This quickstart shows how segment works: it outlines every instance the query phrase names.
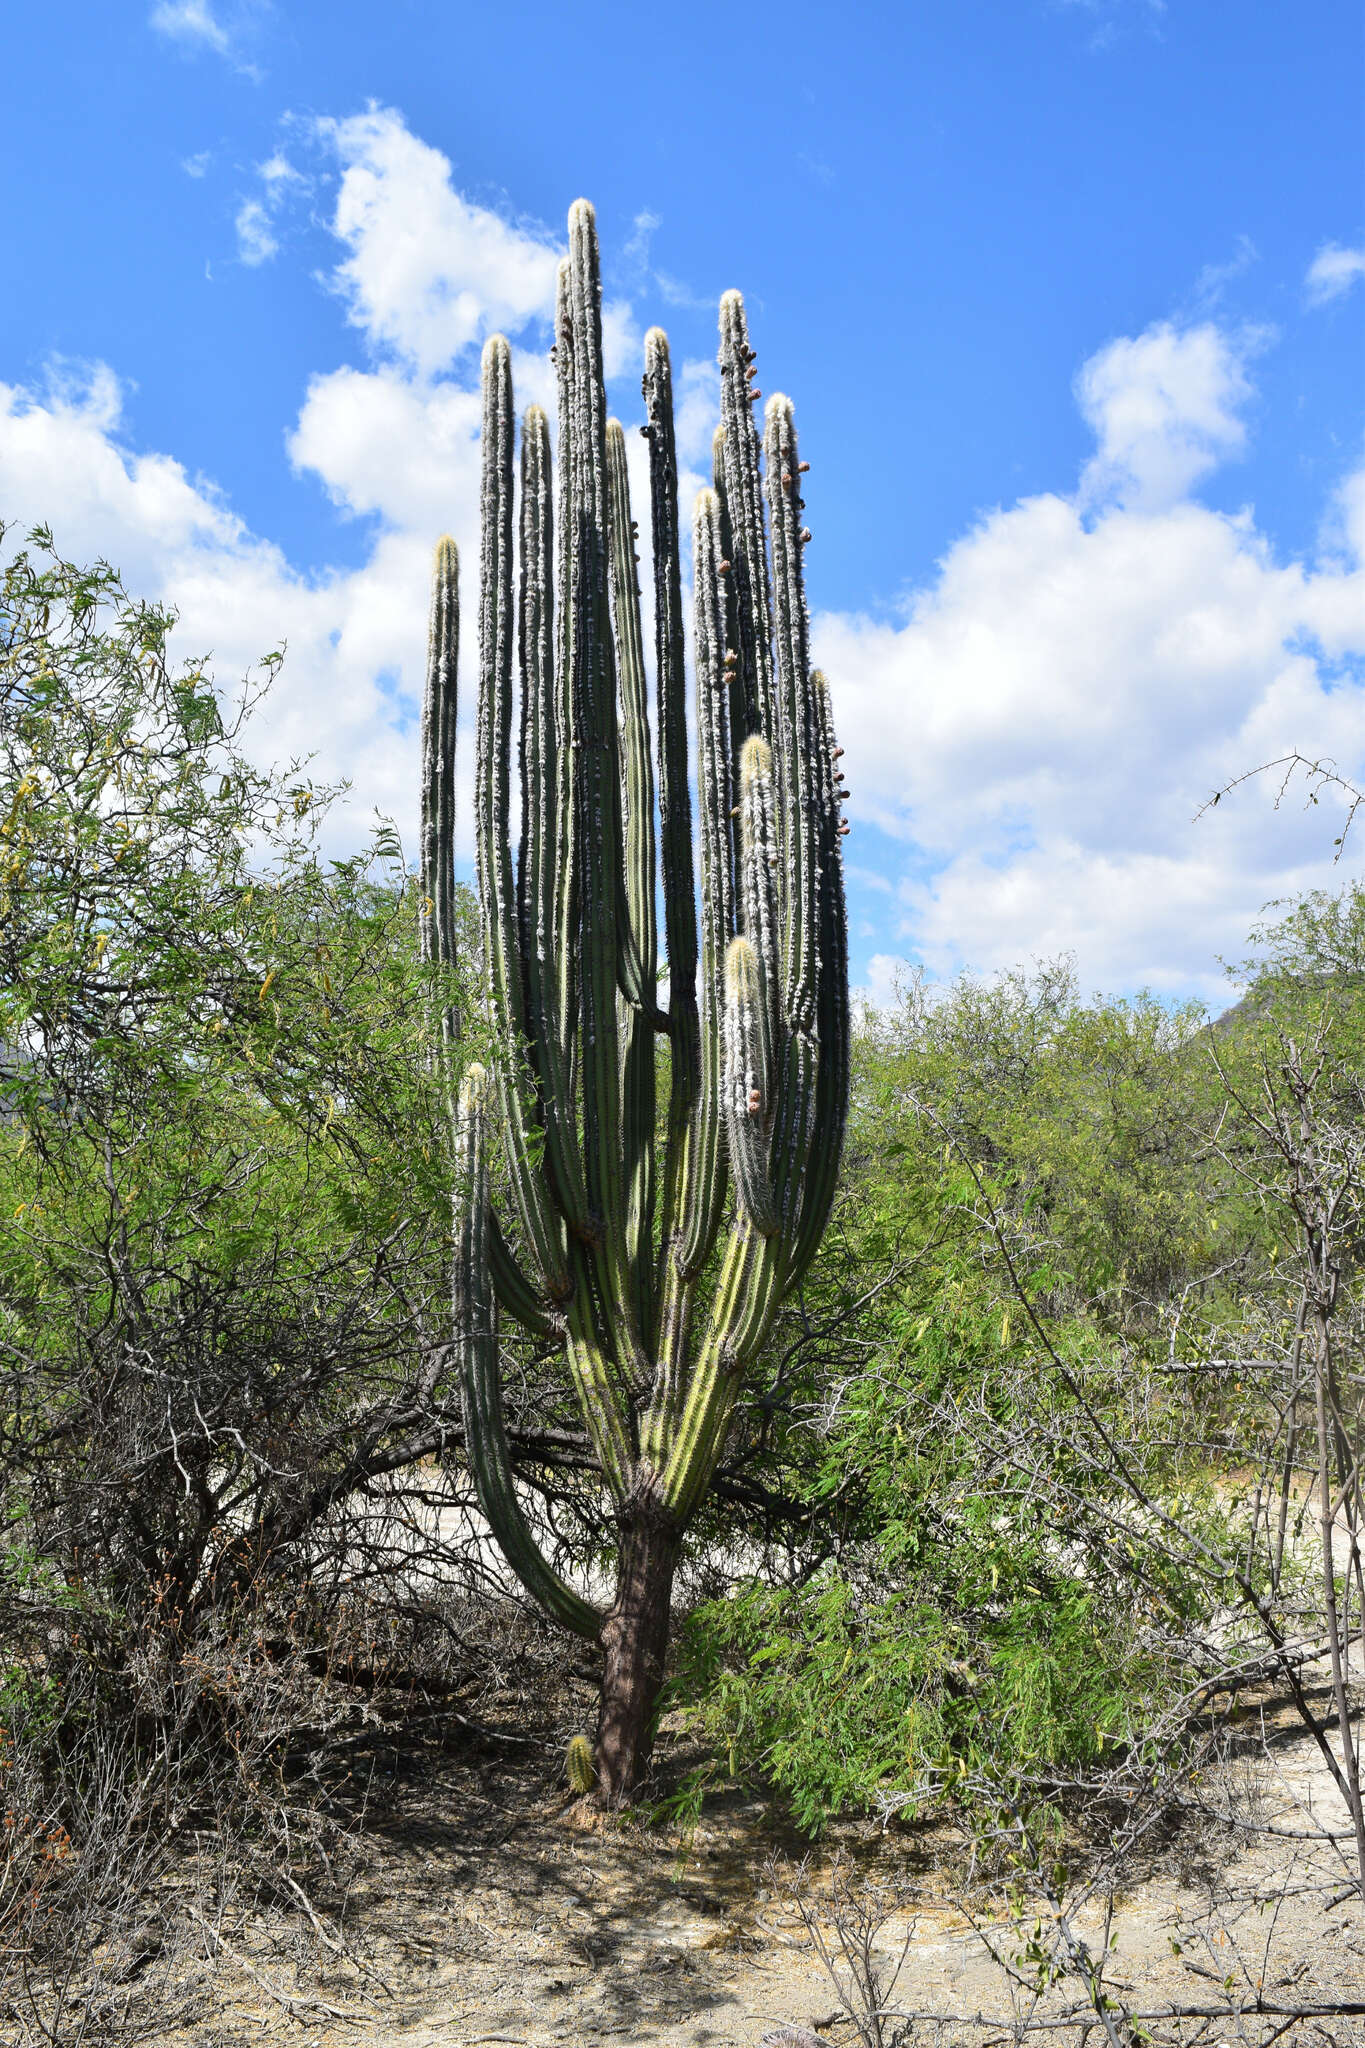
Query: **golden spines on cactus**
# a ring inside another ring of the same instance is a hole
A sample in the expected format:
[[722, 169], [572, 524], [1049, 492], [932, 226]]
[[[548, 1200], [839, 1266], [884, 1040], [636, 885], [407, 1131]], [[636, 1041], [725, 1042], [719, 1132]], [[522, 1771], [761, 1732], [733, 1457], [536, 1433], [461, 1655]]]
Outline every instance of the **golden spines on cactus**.
[[574, 1793], [582, 1798], [592, 1792], [597, 1783], [597, 1772], [591, 1745], [583, 1734], [574, 1735], [568, 1745], [565, 1760], [565, 1771], [567, 1782]]

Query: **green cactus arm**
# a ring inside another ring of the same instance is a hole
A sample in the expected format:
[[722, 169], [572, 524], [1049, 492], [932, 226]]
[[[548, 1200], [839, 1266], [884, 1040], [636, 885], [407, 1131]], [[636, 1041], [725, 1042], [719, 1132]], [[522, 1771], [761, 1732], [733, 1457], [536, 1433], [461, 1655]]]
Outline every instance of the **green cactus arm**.
[[620, 683], [622, 767], [625, 832], [626, 901], [647, 1004], [630, 1007], [622, 1021], [626, 1045], [623, 1069], [622, 1138], [626, 1202], [626, 1253], [633, 1272], [635, 1317], [644, 1340], [653, 1326], [656, 1072], [654, 1036], [657, 1007], [654, 996], [657, 973], [655, 803], [634, 524], [631, 514], [625, 435], [618, 421], [608, 421], [606, 438], [611, 552], [611, 591]]
[[769, 1161], [782, 1213], [786, 1257], [794, 1255], [804, 1203], [804, 1180], [811, 1157], [818, 1067], [818, 993], [823, 910], [822, 829], [828, 826], [832, 765], [822, 734], [818, 694], [809, 664], [808, 623], [804, 586], [799, 455], [790, 401], [777, 393], [768, 402], [765, 429], [766, 489], [772, 552], [776, 694], [780, 743], [775, 751], [783, 789], [779, 808], [792, 825], [783, 863], [786, 877], [782, 1012], [788, 1046]]
[[524, 1021], [535, 1072], [545, 1136], [545, 1164], [554, 1196], [571, 1232], [584, 1236], [589, 1226], [568, 1060], [562, 1035], [558, 977], [561, 970], [556, 903], [560, 763], [553, 626], [552, 563], [554, 517], [548, 421], [541, 407], [532, 405], [523, 417], [521, 458], [521, 524], [519, 629], [521, 664], [521, 838], [518, 871], [519, 950], [524, 983]]
[[817, 1053], [809, 1035], [794, 1033], [787, 1037], [777, 1095], [777, 1121], [769, 1151], [773, 1206], [783, 1228], [767, 1236], [756, 1230], [742, 1208], [730, 1234], [697, 1363], [677, 1404], [663, 1467], [663, 1490], [671, 1510], [684, 1524], [704, 1493], [720, 1457], [744, 1373], [766, 1339], [785, 1290], [784, 1267], [805, 1156], [803, 1144], [788, 1137], [788, 1127], [794, 1125], [802, 1138], [808, 1138]]
[[[734, 745], [759, 731], [759, 719], [752, 672], [740, 658], [741, 635], [737, 602], [738, 579], [732, 574], [726, 576], [724, 584], [724, 626], [730, 687], [729, 728]], [[720, 424], [713, 433], [712, 452], [713, 483], [719, 506], [719, 528], [722, 559], [733, 560], [734, 538], [728, 503], [725, 470], [725, 428]]]
[[605, 403], [602, 366], [600, 262], [592, 207], [580, 199], [570, 210], [569, 286], [573, 359], [570, 491], [572, 495], [572, 708], [578, 889], [579, 1063], [581, 1070], [584, 1169], [589, 1210], [598, 1229], [600, 1282], [623, 1376], [632, 1385], [644, 1378], [645, 1366], [634, 1310], [631, 1260], [627, 1257], [622, 1172], [620, 1091], [621, 1055], [616, 998], [630, 929], [623, 902], [623, 859], [615, 668], [607, 585], [608, 504]]
[[625, 866], [627, 905], [644, 977], [652, 984], [657, 962], [654, 790], [634, 524], [631, 513], [625, 434], [618, 420], [610, 420], [606, 435], [611, 554], [611, 592], [622, 710], [621, 735], [625, 815]]
[[[434, 557], [426, 671], [421, 728], [422, 792], [420, 840], [420, 943], [422, 960], [448, 971], [456, 966], [456, 895], [454, 857], [455, 809], [455, 771], [459, 621], [459, 556], [455, 541], [448, 534], [438, 542]], [[459, 1035], [459, 1016], [454, 1004], [441, 1004], [439, 1023], [440, 1042], [448, 1047]]]
[[460, 1092], [454, 1135], [455, 1166], [454, 1195], [455, 1252], [452, 1275], [455, 1346], [464, 1413], [466, 1450], [480, 1507], [504, 1556], [527, 1590], [554, 1617], [573, 1632], [595, 1641], [604, 1618], [555, 1571], [542, 1555], [517, 1498], [502, 1407], [495, 1308], [489, 1272], [489, 1209], [485, 1130], [487, 1074], [475, 1064], [466, 1073]]
[[678, 1261], [685, 1273], [695, 1276], [709, 1255], [718, 1227], [725, 1194], [725, 1165], [721, 1131], [721, 1044], [724, 956], [735, 925], [728, 837], [731, 796], [728, 756], [718, 506], [713, 490], [698, 492], [694, 520], [694, 668], [696, 683], [701, 870], [701, 1085], [693, 1118]]
[[491, 1279], [497, 1301], [529, 1334], [548, 1340], [562, 1339], [564, 1328], [563, 1312], [541, 1296], [522, 1269], [502, 1230], [496, 1211], [489, 1205], [489, 1265]]
[[476, 767], [476, 847], [490, 1005], [500, 1044], [497, 1072], [506, 1156], [519, 1222], [532, 1259], [551, 1298], [564, 1300], [571, 1286], [563, 1229], [538, 1166], [543, 1136], [535, 1123], [526, 1083], [527, 1037], [510, 824], [510, 739], [515, 618], [512, 596], [513, 552], [512, 444], [513, 426], [510, 350], [504, 337], [494, 335], [485, 346], [483, 364], [482, 507], [478, 729]]
[[769, 1330], [778, 1295], [781, 1256], [778, 1236], [761, 1236], [741, 1217], [730, 1235], [717, 1284], [707, 1331], [670, 1435], [660, 1481], [662, 1497], [679, 1526], [684, 1526], [705, 1492], [718, 1461], [744, 1371]]
[[[654, 577], [658, 784], [662, 887], [669, 982], [670, 1077], [659, 1238], [658, 1310], [652, 1335], [654, 1355], [676, 1348], [677, 1281], [670, 1278], [670, 1255], [678, 1220], [688, 1128], [700, 1083], [700, 1028], [697, 997], [698, 937], [694, 889], [691, 801], [688, 770], [685, 661], [672, 378], [667, 336], [657, 327], [646, 334], [643, 388], [651, 479], [651, 537]], [[661, 1305], [665, 1290], [672, 1295], [673, 1312], [666, 1321]]]
[[594, 1277], [589, 1253], [580, 1247], [574, 1256], [580, 1269], [578, 1284], [568, 1306], [566, 1321], [566, 1354], [581, 1413], [603, 1476], [616, 1501], [623, 1501], [630, 1491], [636, 1455], [629, 1422], [630, 1409], [622, 1395], [618, 1362], [603, 1339], [600, 1317], [593, 1312]]
[[701, 851], [701, 1002], [698, 1022], [699, 1084], [670, 1162], [675, 1203], [671, 1225], [660, 1244], [661, 1274], [655, 1352], [655, 1378], [642, 1435], [645, 1453], [656, 1465], [665, 1457], [683, 1391], [690, 1314], [696, 1283], [714, 1244], [723, 1211], [726, 1185], [721, 1037], [724, 953], [733, 929], [728, 831], [729, 801], [718, 502], [714, 491], [704, 490], [697, 495], [694, 517], [694, 658], [698, 736], [698, 793]]
[[555, 816], [556, 839], [555, 914], [557, 945], [559, 1033], [571, 1095], [576, 1085], [576, 1040], [579, 999], [578, 966], [578, 907], [579, 871], [573, 705], [573, 670], [575, 525], [572, 490], [575, 371], [571, 270], [567, 256], [558, 266], [554, 348], [558, 401], [558, 439], [556, 653], [555, 714], [557, 757]]
[[773, 593], [780, 747], [774, 750], [785, 790], [781, 803], [792, 825], [786, 868], [789, 883], [785, 941], [783, 1000], [787, 1028], [812, 1032], [815, 1026], [815, 998], [819, 940], [821, 749], [816, 694], [811, 679], [803, 563], [805, 535], [802, 524], [797, 442], [790, 400], [776, 393], [767, 404], [765, 439], [766, 482], [773, 565]]
[[[763, 996], [764, 1026], [770, 1062], [776, 1063], [783, 1037], [781, 998], [781, 953], [777, 905], [776, 871], [779, 858], [776, 836], [776, 821], [771, 749], [756, 733], [746, 740], [740, 752], [738, 773], [740, 826], [740, 929], [753, 947]], [[765, 1096], [771, 1127], [771, 1100]]]
[[759, 462], [759, 444], [752, 414], [751, 368], [754, 360], [741, 293], [728, 291], [720, 301], [721, 441], [725, 476], [725, 503], [731, 530], [728, 543], [735, 591], [738, 666], [750, 722], [742, 736], [756, 729], [775, 747], [776, 720], [771, 659], [771, 613]]
[[768, 1174], [768, 1119], [772, 1082], [772, 1052], [767, 1027], [766, 1007], [755, 950], [742, 935], [731, 942], [726, 958], [725, 985], [723, 1095], [730, 1166], [741, 1211], [753, 1229], [762, 1236], [771, 1236], [778, 1229], [778, 1218]]
[[678, 1156], [678, 1207], [676, 1228], [665, 1248], [655, 1380], [643, 1431], [644, 1452], [656, 1465], [666, 1456], [684, 1391], [688, 1329], [695, 1284], [712, 1250], [723, 1214], [726, 1188], [722, 1056], [724, 957], [734, 926], [729, 845], [730, 810], [718, 501], [712, 489], [697, 494], [694, 516], [694, 662], [698, 740], [698, 794], [701, 857], [700, 1084]]
[[829, 687], [819, 671], [813, 675], [819, 727], [822, 780], [820, 807], [821, 934], [817, 1007], [819, 1052], [813, 1125], [799, 1227], [786, 1278], [787, 1287], [797, 1286], [808, 1269], [827, 1222], [836, 1187], [846, 1127], [850, 1078], [850, 1022], [846, 918], [838, 789], [835, 777], [835, 746]]

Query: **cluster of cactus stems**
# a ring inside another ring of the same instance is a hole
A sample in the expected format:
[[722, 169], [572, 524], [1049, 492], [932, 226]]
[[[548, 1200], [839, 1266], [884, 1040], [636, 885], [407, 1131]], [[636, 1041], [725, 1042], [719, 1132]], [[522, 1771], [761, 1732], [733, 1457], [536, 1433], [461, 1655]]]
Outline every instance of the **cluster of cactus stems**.
[[[694, 515], [692, 648], [696, 703], [696, 877], [686, 709], [683, 594], [670, 356], [661, 330], [646, 336], [644, 379], [655, 625], [653, 742], [624, 429], [606, 416], [599, 260], [592, 208], [576, 203], [557, 288], [557, 491], [553, 488], [550, 422], [538, 405], [525, 410], [517, 454], [509, 345], [495, 336], [484, 350], [475, 840], [493, 1069], [471, 1064], [457, 1082], [459, 1018], [443, 1007], [437, 1029], [454, 1099], [454, 1321], [471, 1467], [489, 1527], [526, 1588], [569, 1629], [603, 1640], [631, 1599], [627, 1558], [613, 1614], [599, 1613], [542, 1555], [518, 1501], [500, 1400], [498, 1311], [564, 1348], [586, 1428], [623, 1532], [646, 1526], [667, 1562], [716, 1469], [745, 1372], [816, 1250], [831, 1206], [846, 1115], [849, 1031], [839, 784], [827, 686], [809, 664], [800, 463], [790, 401], [768, 398], [760, 450], [752, 354], [740, 295], [721, 301], [721, 424], [714, 443], [714, 487], [699, 492]], [[459, 616], [456, 548], [446, 539], [437, 548], [423, 736], [423, 952], [436, 966], [454, 964], [454, 749]], [[512, 1214], [505, 1229], [490, 1205], [488, 1119], [496, 1116]], [[511, 772], [516, 698], [521, 837], [513, 860]], [[661, 1008], [658, 905], [662, 905], [667, 1001]]]

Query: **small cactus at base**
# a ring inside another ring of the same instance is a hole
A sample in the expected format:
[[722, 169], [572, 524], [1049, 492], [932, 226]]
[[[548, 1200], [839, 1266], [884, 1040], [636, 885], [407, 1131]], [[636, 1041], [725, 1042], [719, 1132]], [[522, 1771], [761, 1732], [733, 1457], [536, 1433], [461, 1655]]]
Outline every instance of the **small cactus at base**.
[[580, 1734], [573, 1737], [568, 1745], [565, 1761], [566, 1778], [571, 1790], [580, 1797], [585, 1796], [593, 1791], [597, 1782], [597, 1772], [591, 1746], [586, 1737]]

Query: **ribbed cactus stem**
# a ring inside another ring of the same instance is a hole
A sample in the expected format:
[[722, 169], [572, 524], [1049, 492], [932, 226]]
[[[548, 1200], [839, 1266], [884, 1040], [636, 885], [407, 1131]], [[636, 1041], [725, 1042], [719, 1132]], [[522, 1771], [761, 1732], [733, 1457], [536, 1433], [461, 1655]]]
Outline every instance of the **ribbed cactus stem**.
[[781, 985], [781, 950], [777, 903], [777, 874], [778, 853], [771, 750], [761, 736], [753, 735], [743, 744], [739, 764], [741, 928], [753, 947], [762, 990], [765, 1039], [774, 1060], [782, 1040]]
[[573, 364], [570, 487], [573, 546], [569, 595], [572, 608], [571, 716], [576, 844], [579, 864], [577, 934], [580, 993], [579, 1061], [582, 1077], [583, 1154], [588, 1205], [598, 1248], [598, 1278], [623, 1379], [634, 1385], [644, 1370], [625, 1226], [626, 1202], [621, 1169], [621, 1053], [617, 1001], [624, 952], [633, 948], [623, 898], [621, 774], [616, 710], [617, 670], [608, 594], [609, 506], [606, 455], [606, 412], [602, 362], [600, 265], [593, 208], [581, 199], [570, 208], [569, 293]]
[[[745, 641], [738, 598], [740, 576], [727, 570], [723, 585], [724, 632], [729, 683], [729, 729], [737, 746], [746, 736], [759, 734], [760, 722], [752, 661], [741, 659], [740, 648]], [[721, 557], [733, 568], [734, 536], [729, 512], [725, 466], [726, 433], [723, 424], [716, 427], [712, 444], [713, 487], [718, 501]]]
[[[437, 544], [434, 559], [421, 735], [422, 784], [419, 934], [422, 960], [449, 972], [457, 965], [454, 861], [456, 732], [459, 623], [459, 555], [455, 541], [447, 534]], [[453, 1003], [443, 1000], [439, 1007], [440, 1038], [453, 1043], [459, 1032], [458, 1012]]]
[[819, 1059], [810, 1154], [800, 1225], [785, 1279], [789, 1287], [798, 1285], [814, 1256], [827, 1223], [836, 1188], [846, 1128], [850, 1081], [851, 1026], [848, 984], [847, 928], [839, 799], [835, 779], [835, 740], [829, 687], [825, 676], [817, 670], [812, 677], [819, 728], [821, 933], [817, 1028]]
[[761, 488], [758, 437], [753, 423], [750, 372], [752, 355], [742, 294], [729, 290], [720, 304], [721, 427], [725, 480], [725, 498], [737, 614], [739, 663], [745, 700], [754, 722], [745, 729], [758, 731], [772, 743], [774, 735], [770, 603]]
[[729, 1155], [737, 1196], [745, 1218], [759, 1234], [770, 1237], [779, 1226], [768, 1174], [768, 1118], [772, 1086], [772, 1053], [756, 953], [745, 937], [732, 940], [726, 957], [724, 1036], [724, 1097]]
[[[656, 1295], [677, 1305], [673, 1252], [678, 1222], [688, 1128], [700, 1085], [700, 1027], [697, 997], [698, 935], [694, 891], [691, 800], [689, 787], [685, 663], [671, 362], [666, 335], [656, 327], [646, 334], [643, 388], [650, 462], [652, 559], [654, 583], [658, 785], [662, 892], [669, 985], [670, 1086], [660, 1233], [660, 1270]], [[661, 1306], [653, 1331], [655, 1354], [677, 1346], [676, 1330], [665, 1340]]]
[[565, 1762], [566, 1776], [571, 1790], [581, 1798], [592, 1791], [597, 1781], [597, 1773], [590, 1743], [586, 1737], [580, 1734], [571, 1739], [567, 1749]]
[[724, 1006], [724, 955], [735, 926], [729, 841], [731, 792], [721, 596], [719, 505], [713, 490], [698, 492], [694, 518], [694, 665], [696, 678], [701, 869], [701, 1086], [693, 1121], [694, 1143], [690, 1143], [679, 1263], [688, 1276], [696, 1275], [709, 1255], [719, 1225], [725, 1190], [724, 1154], [721, 1139], [721, 1028]]
[[538, 1275], [551, 1298], [565, 1299], [571, 1289], [563, 1226], [534, 1162], [542, 1141], [536, 1131], [525, 1071], [526, 1022], [517, 900], [511, 853], [510, 782], [510, 734], [512, 718], [512, 669], [516, 627], [513, 599], [513, 423], [510, 349], [502, 335], [487, 342], [483, 360], [482, 527], [480, 610], [480, 659], [476, 772], [476, 853], [482, 908], [486, 974], [500, 1045], [498, 1080], [509, 1167], [521, 1225]]
[[775, 393], [766, 407], [765, 459], [772, 555], [779, 745], [774, 749], [783, 783], [782, 808], [789, 827], [787, 923], [783, 996], [787, 1022], [791, 1030], [813, 1030], [819, 935], [819, 869], [820, 735], [809, 663], [808, 628], [802, 553], [797, 444], [791, 402]]
[[533, 1597], [569, 1630], [592, 1639], [599, 1633], [603, 1617], [549, 1566], [541, 1554], [517, 1498], [503, 1413], [495, 1310], [489, 1264], [489, 1206], [486, 1137], [487, 1071], [476, 1063], [467, 1070], [460, 1088], [453, 1141], [455, 1242], [452, 1274], [453, 1320], [456, 1358], [464, 1410], [466, 1449], [481, 1508], [506, 1559]]
[[626, 905], [640, 982], [640, 998], [625, 1016], [622, 1113], [623, 1170], [626, 1188], [626, 1253], [633, 1276], [633, 1306], [637, 1326], [644, 1338], [653, 1325], [655, 1173], [655, 985], [657, 969], [655, 803], [634, 524], [631, 513], [625, 437], [619, 421], [608, 421], [606, 440], [610, 521], [612, 611], [617, 649], [621, 707], [621, 751]]
[[521, 459], [521, 572], [519, 633], [521, 664], [521, 842], [518, 887], [520, 957], [525, 1000], [524, 1021], [544, 1128], [546, 1166], [554, 1196], [572, 1234], [588, 1229], [587, 1202], [578, 1150], [573, 1092], [563, 1028], [561, 983], [566, 971], [559, 925], [558, 864], [564, 856], [559, 827], [568, 801], [563, 756], [569, 748], [561, 739], [553, 623], [552, 553], [553, 515], [549, 428], [543, 409], [532, 405], [523, 419]]
[[555, 366], [557, 383], [558, 439], [556, 658], [555, 718], [557, 755], [555, 916], [557, 939], [560, 1035], [571, 1074], [578, 1018], [577, 922], [580, 866], [573, 772], [573, 669], [575, 524], [572, 482], [575, 417], [575, 367], [571, 270], [566, 257], [557, 270]]

